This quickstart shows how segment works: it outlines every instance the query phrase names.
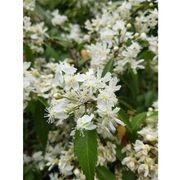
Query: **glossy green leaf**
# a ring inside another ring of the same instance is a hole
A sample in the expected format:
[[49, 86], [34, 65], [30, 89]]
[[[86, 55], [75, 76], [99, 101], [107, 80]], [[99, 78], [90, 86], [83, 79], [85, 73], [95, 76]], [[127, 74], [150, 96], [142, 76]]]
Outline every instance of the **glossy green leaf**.
[[146, 112], [141, 113], [137, 114], [134, 118], [133, 116], [131, 123], [132, 127], [133, 130], [137, 130], [142, 124], [143, 123], [145, 122], [146, 118]]
[[152, 91], [148, 91], [145, 95], [145, 106], [147, 107], [152, 106], [150, 105], [154, 102], [152, 101], [155, 101], [156, 97], [155, 99], [155, 91], [151, 90]]
[[103, 166], [98, 166], [96, 169], [96, 173], [99, 180], [115, 180], [115, 177], [113, 173], [105, 167]]
[[147, 48], [146, 48], [140, 52], [137, 58], [138, 59], [142, 59], [149, 60], [154, 59], [152, 58], [156, 55], [154, 53]]
[[44, 104], [41, 103], [43, 102], [37, 101], [33, 101], [32, 104], [31, 109], [32, 117], [36, 133], [39, 141], [43, 149], [45, 149], [47, 142], [48, 135], [50, 127], [48, 123], [47, 122], [46, 118], [44, 116], [45, 112], [45, 108]]
[[24, 45], [23, 48], [24, 53], [24, 57], [26, 61], [30, 61], [32, 64], [34, 60], [34, 56], [32, 51], [28, 45]]
[[125, 157], [125, 153], [124, 155], [121, 151], [122, 149], [121, 145], [117, 145], [116, 148], [116, 156], [121, 162]]
[[122, 173], [122, 180], [136, 180], [137, 178], [135, 174], [131, 171], [129, 170], [123, 170]]
[[97, 135], [96, 130], [86, 131], [83, 132], [83, 135], [80, 131], [76, 130], [74, 142], [74, 146], [75, 154], [77, 157], [79, 163], [86, 177], [86, 180], [94, 180], [95, 170], [95, 168], [97, 160]]
[[45, 53], [48, 59], [49, 58], [53, 58], [57, 60], [58, 58], [59, 60], [59, 54], [57, 52], [52, 46], [48, 45], [47, 44]]
[[107, 64], [106, 64], [102, 73], [102, 77], [103, 77], [107, 74], [106, 73], [110, 72], [111, 73], [113, 69], [114, 61], [112, 58], [111, 60], [109, 60]]

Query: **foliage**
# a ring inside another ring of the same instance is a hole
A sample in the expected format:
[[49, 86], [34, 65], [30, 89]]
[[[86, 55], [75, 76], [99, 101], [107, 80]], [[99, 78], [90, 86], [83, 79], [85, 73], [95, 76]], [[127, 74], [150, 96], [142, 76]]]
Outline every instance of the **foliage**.
[[158, 21], [158, 6], [156, 1], [148, 0], [124, 0], [118, 1], [98, 0], [24, 0], [23, 36], [24, 96], [24, 176], [24, 180], [45, 179], [56, 180], [60, 179], [103, 180], [120, 179], [124, 180], [143, 179], [157, 179], [158, 159], [158, 139], [157, 135], [158, 111], [157, 103], [158, 95]]

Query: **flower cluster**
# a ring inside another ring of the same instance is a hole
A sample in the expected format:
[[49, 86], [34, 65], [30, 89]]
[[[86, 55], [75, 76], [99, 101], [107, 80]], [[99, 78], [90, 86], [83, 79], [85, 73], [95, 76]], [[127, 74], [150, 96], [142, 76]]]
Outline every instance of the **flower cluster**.
[[48, 36], [47, 31], [47, 27], [45, 27], [44, 22], [36, 23], [37, 24], [32, 24], [31, 19], [30, 17], [25, 16], [23, 20], [24, 39], [25, 39], [24, 42], [26, 42], [31, 47], [32, 51], [34, 51], [38, 53], [43, 53], [44, 50], [42, 46], [43, 45], [45, 40]]
[[[158, 19], [157, 1], [149, 0], [124, 0], [120, 1], [100, 0], [65, 0], [61, 1], [25, 0], [23, 4], [24, 13], [23, 24], [24, 52], [23, 56], [24, 104], [24, 177], [28, 179], [34, 178], [55, 180], [64, 179], [82, 180], [89, 179], [88, 176], [93, 176], [95, 180], [101, 179], [103, 173], [115, 179], [127, 179], [127, 174], [138, 180], [158, 180], [158, 148], [157, 115], [158, 111], [157, 102], [158, 44], [157, 30], [158, 26]], [[90, 166], [82, 164], [81, 155], [86, 158]], [[85, 168], [90, 168], [86, 172]]]
[[139, 180], [143, 180], [146, 179], [148, 180], [153, 179], [157, 179], [158, 177], [158, 161], [157, 157], [158, 153], [158, 148], [157, 143], [158, 139], [157, 134], [157, 117], [158, 116], [154, 115], [154, 111], [150, 108], [147, 114], [147, 118], [146, 121], [147, 125], [144, 127], [139, 131], [138, 130], [139, 138], [141, 139], [136, 140], [134, 144], [129, 144], [125, 147], [121, 151], [126, 154], [126, 157], [122, 160], [122, 164], [127, 166], [131, 171], [139, 173], [138, 174]]
[[[56, 125], [60, 125], [64, 123], [66, 119], [71, 118], [73, 113], [76, 124], [76, 129], [83, 130], [83, 129], [90, 130], [95, 129], [97, 125], [97, 131], [104, 137], [111, 137], [116, 130], [116, 126], [119, 124], [123, 125], [124, 123], [116, 116], [119, 110], [116, 106], [117, 100], [115, 92], [120, 89], [117, 78], [113, 77], [108, 73], [102, 78], [102, 71], [98, 71], [96, 72], [91, 69], [84, 74], [82, 73], [76, 73], [76, 68], [75, 68], [64, 61], [64, 62], [58, 64], [55, 71], [54, 83], [58, 86], [58, 93], [54, 94], [54, 95], [51, 101], [50, 106], [47, 110], [48, 112], [47, 117], [49, 118], [49, 122], [56, 122]], [[97, 121], [93, 121], [94, 118]]]
[[[127, 68], [131, 68], [135, 73], [139, 69], [144, 69], [146, 65], [146, 59], [141, 58], [141, 54], [147, 47], [152, 54], [153, 58], [150, 63], [157, 64], [157, 36], [151, 32], [155, 29], [157, 25], [157, 13], [156, 2], [154, 1], [140, 0], [142, 1], [125, 1], [121, 3], [113, 4], [109, 3], [109, 5], [104, 9], [102, 14], [98, 14], [95, 19], [86, 21], [86, 28], [88, 31], [88, 35], [84, 36], [91, 45], [87, 45], [87, 49], [91, 58], [91, 66], [95, 69], [104, 67], [108, 60], [113, 58], [116, 61], [114, 71], [117, 73], [123, 73]], [[96, 42], [94, 43], [94, 38], [92, 37], [96, 37]]]

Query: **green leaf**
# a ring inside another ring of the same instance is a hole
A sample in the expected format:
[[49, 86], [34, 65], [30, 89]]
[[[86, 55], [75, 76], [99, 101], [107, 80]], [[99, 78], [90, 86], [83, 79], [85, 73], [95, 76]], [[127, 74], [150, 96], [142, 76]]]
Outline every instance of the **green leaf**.
[[135, 174], [131, 171], [129, 170], [123, 170], [122, 173], [122, 180], [136, 180], [137, 178]]
[[72, 45], [72, 41], [71, 40], [67, 40], [60, 36], [55, 36], [51, 37], [51, 40], [55, 42], [57, 42], [55, 43], [61, 46], [66, 49], [70, 46]]
[[35, 13], [41, 21], [45, 21], [45, 23], [51, 25], [51, 14], [49, 13], [47, 13], [46, 9], [41, 6], [37, 4], [36, 3], [35, 9]]
[[148, 41], [144, 40], [139, 40], [140, 45], [145, 48], [147, 48], [149, 45]]
[[35, 177], [33, 171], [29, 171], [24, 177], [23, 179], [26, 180], [34, 180]]
[[151, 60], [152, 60], [155, 55], [154, 53], [147, 48], [145, 48], [145, 49], [141, 51], [138, 55], [137, 59]]
[[131, 83], [130, 84], [131, 86], [130, 87], [132, 94], [134, 98], [135, 100], [136, 98], [136, 97], [139, 93], [139, 80], [138, 73], [135, 74], [131, 69], [130, 71]]
[[26, 165], [26, 167], [24, 164], [23, 169], [23, 174], [24, 176], [30, 171], [32, 167], [30, 165]]
[[116, 156], [121, 162], [125, 157], [125, 153], [124, 155], [121, 151], [122, 149], [121, 145], [117, 145], [116, 148]]
[[140, 113], [135, 116], [136, 117], [133, 117], [131, 122], [132, 128], [135, 132], [146, 119], [146, 112], [142, 112], [144, 113]]
[[31, 107], [33, 108], [30, 109], [32, 114], [33, 121], [36, 133], [39, 141], [41, 145], [43, 150], [45, 149], [47, 143], [48, 135], [50, 127], [48, 123], [47, 122], [46, 118], [44, 118], [45, 111], [45, 107], [43, 103], [42, 105], [42, 102], [38, 101], [35, 101], [31, 102], [32, 106]]
[[36, 170], [38, 169], [36, 169], [30, 165], [25, 165], [27, 166], [23, 167], [23, 179], [26, 180], [38, 180], [42, 179], [42, 178], [41, 174]]
[[46, 49], [45, 53], [48, 59], [49, 58], [53, 58], [57, 60], [59, 59], [59, 55], [55, 49], [51, 46], [50, 45], [46, 45]]
[[112, 58], [111, 60], [109, 60], [107, 64], [106, 64], [102, 73], [102, 77], [103, 77], [107, 74], [106, 73], [110, 72], [111, 73], [113, 69], [114, 61]]
[[155, 99], [155, 91], [151, 90], [152, 91], [148, 91], [145, 95], [145, 106], [147, 107], [151, 106], [151, 105]]
[[41, 97], [37, 97], [37, 98], [44, 106], [45, 107], [49, 106], [48, 105], [48, 104], [45, 99]]
[[80, 131], [76, 130], [74, 142], [74, 148], [75, 154], [77, 157], [79, 163], [86, 177], [86, 180], [94, 180], [95, 170], [95, 168], [97, 160], [97, 135], [96, 130], [86, 131], [83, 132], [83, 135]]
[[36, 171], [35, 173], [34, 170], [32, 167], [33, 166], [27, 165], [23, 167], [23, 179], [26, 180], [35, 180]]
[[34, 57], [32, 51], [28, 45], [24, 45], [23, 47], [25, 59], [27, 61], [29, 61], [33, 63], [34, 61]]
[[99, 180], [115, 180], [115, 178], [114, 174], [105, 167], [103, 166], [98, 166], [96, 169], [96, 173]]

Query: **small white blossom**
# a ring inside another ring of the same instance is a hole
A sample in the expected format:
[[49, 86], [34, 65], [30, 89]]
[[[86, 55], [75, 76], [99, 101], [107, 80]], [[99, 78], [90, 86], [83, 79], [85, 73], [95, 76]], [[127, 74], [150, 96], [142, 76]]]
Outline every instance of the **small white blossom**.
[[85, 115], [77, 120], [77, 124], [76, 128], [79, 130], [92, 130], [96, 128], [96, 125], [93, 124], [92, 120], [94, 117], [94, 116], [92, 113], [89, 117], [89, 115]]
[[102, 43], [99, 43], [95, 44], [94, 46], [94, 44], [87, 46], [87, 49], [89, 54], [91, 58], [91, 66], [96, 69], [101, 67], [105, 65], [106, 64], [108, 60], [108, 56], [110, 51], [110, 49], [108, 48], [106, 43], [100, 44]]
[[60, 26], [64, 24], [67, 20], [67, 17], [63, 15], [61, 15], [59, 14], [59, 10], [55, 10], [51, 13], [53, 17], [51, 21], [54, 26], [58, 26], [56, 25]]
[[35, 7], [36, 0], [24, 0], [23, 3], [23, 5], [24, 9], [30, 11], [34, 11]]
[[148, 165], [145, 164], [141, 164], [138, 168], [138, 173], [141, 174], [142, 173], [144, 177], [147, 177], [149, 173], [149, 170]]

